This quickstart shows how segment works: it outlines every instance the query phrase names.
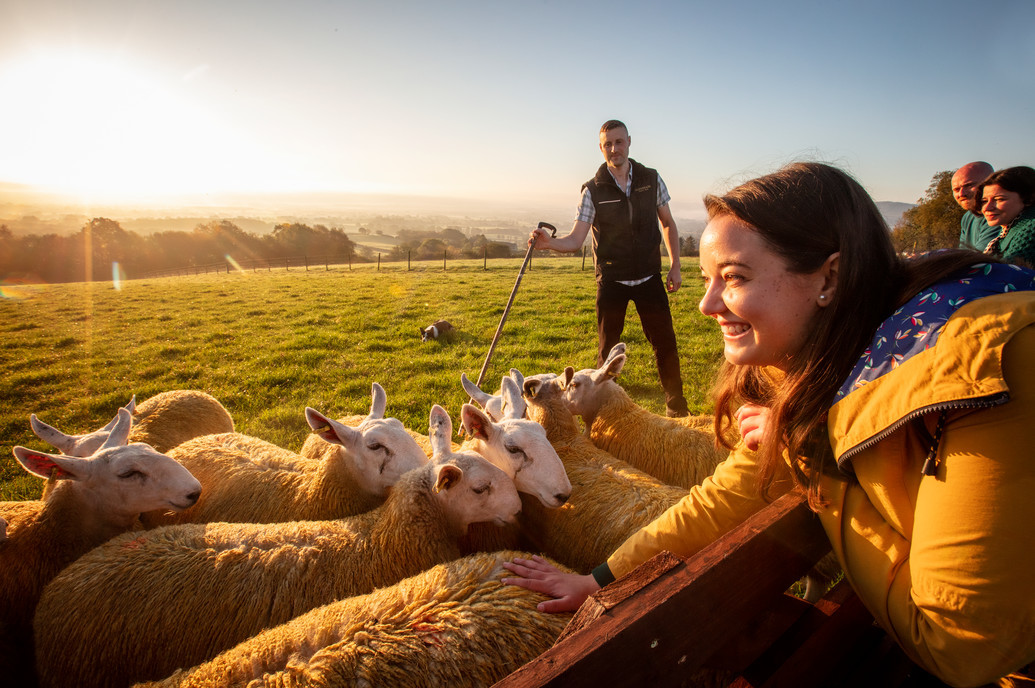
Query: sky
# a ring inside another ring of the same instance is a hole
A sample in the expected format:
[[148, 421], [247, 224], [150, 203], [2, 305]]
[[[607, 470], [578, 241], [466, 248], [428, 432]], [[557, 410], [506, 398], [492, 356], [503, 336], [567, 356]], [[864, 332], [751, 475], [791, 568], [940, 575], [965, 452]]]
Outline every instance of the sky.
[[602, 162], [597, 133], [605, 119], [621, 119], [629, 126], [631, 157], [658, 170], [669, 188], [676, 216], [700, 216], [702, 197], [799, 159], [829, 161], [851, 172], [878, 201], [917, 202], [935, 173], [983, 158], [997, 167], [1035, 163], [1035, 0], [1006, 0], [986, 5], [955, 0], [795, 0], [661, 1], [463, 0], [295, 0], [284, 2], [249, 0], [3, 0], [0, 17], [0, 182], [68, 193], [82, 202], [145, 203], [187, 194], [216, 203], [234, 193], [269, 199], [298, 192], [367, 193], [445, 197], [512, 207], [558, 206], [574, 211], [580, 187]]

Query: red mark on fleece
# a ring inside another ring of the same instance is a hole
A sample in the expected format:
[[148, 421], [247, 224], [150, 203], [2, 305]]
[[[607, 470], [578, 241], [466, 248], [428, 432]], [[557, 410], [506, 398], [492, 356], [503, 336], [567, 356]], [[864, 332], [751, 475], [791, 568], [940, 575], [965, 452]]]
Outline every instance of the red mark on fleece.
[[127, 549], [136, 549], [146, 544], [147, 540], [146, 536], [141, 536], [133, 540], [125, 542], [121, 546]]
[[413, 621], [410, 625], [412, 629], [417, 635], [422, 636], [421, 639], [424, 644], [439, 647], [444, 646], [445, 642], [442, 634], [445, 629], [442, 623], [434, 623], [431, 617], [426, 616]]

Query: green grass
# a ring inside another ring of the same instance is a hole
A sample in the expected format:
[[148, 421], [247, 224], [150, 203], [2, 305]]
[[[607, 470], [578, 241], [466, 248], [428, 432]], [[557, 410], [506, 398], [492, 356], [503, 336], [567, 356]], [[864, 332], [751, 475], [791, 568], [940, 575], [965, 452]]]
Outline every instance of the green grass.
[[[48, 285], [0, 291], [0, 484], [0, 500], [38, 498], [43, 482], [25, 473], [12, 458], [11, 447], [17, 444], [51, 450], [30, 432], [29, 413], [69, 433], [87, 432], [107, 423], [134, 393], [139, 401], [167, 389], [199, 389], [211, 393], [229, 409], [238, 430], [298, 451], [308, 432], [302, 411], [307, 404], [335, 417], [369, 410], [371, 382], [377, 381], [387, 390], [388, 412], [413, 429], [425, 430], [431, 404], [443, 404], [457, 424], [460, 406], [468, 400], [459, 383], [461, 372], [476, 380], [518, 274], [521, 259], [492, 261], [485, 270], [481, 260], [451, 262], [444, 272], [440, 262], [415, 263], [409, 272], [405, 263], [360, 266], [211, 274], [124, 282], [118, 290], [110, 283]], [[512, 366], [531, 374], [594, 366], [596, 343], [593, 269], [582, 269], [580, 257], [536, 258], [521, 282], [482, 387], [491, 392]], [[688, 401], [694, 414], [707, 412], [709, 387], [721, 356], [721, 339], [714, 324], [695, 309], [702, 292], [695, 260], [684, 259], [684, 287], [671, 299]], [[642, 406], [661, 414], [665, 405], [651, 351], [631, 307], [625, 333], [629, 359], [619, 381]], [[449, 319], [458, 329], [452, 342], [420, 343], [418, 329], [439, 318]]]

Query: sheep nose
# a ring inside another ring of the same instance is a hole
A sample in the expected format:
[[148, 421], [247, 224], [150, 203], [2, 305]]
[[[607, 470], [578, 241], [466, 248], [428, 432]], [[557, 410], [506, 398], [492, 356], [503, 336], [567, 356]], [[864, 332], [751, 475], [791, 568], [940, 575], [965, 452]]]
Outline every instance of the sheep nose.
[[559, 493], [554, 496], [559, 506], [564, 505], [570, 497], [570, 493]]
[[189, 504], [190, 505], [194, 505], [198, 500], [202, 491], [200, 489], [186, 495], [186, 498]]

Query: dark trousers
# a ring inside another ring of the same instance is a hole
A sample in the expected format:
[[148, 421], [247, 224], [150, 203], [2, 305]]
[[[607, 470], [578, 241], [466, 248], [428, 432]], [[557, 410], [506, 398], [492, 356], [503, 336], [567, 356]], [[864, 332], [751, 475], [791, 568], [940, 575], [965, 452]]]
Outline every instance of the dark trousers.
[[621, 341], [628, 303], [633, 302], [640, 319], [643, 332], [653, 349], [661, 383], [665, 393], [667, 410], [686, 413], [687, 403], [684, 397], [676, 339], [673, 326], [667, 293], [660, 275], [654, 275], [644, 283], [634, 286], [623, 285], [617, 282], [602, 280], [598, 282], [596, 305], [599, 345], [597, 366], [601, 366], [613, 346]]

